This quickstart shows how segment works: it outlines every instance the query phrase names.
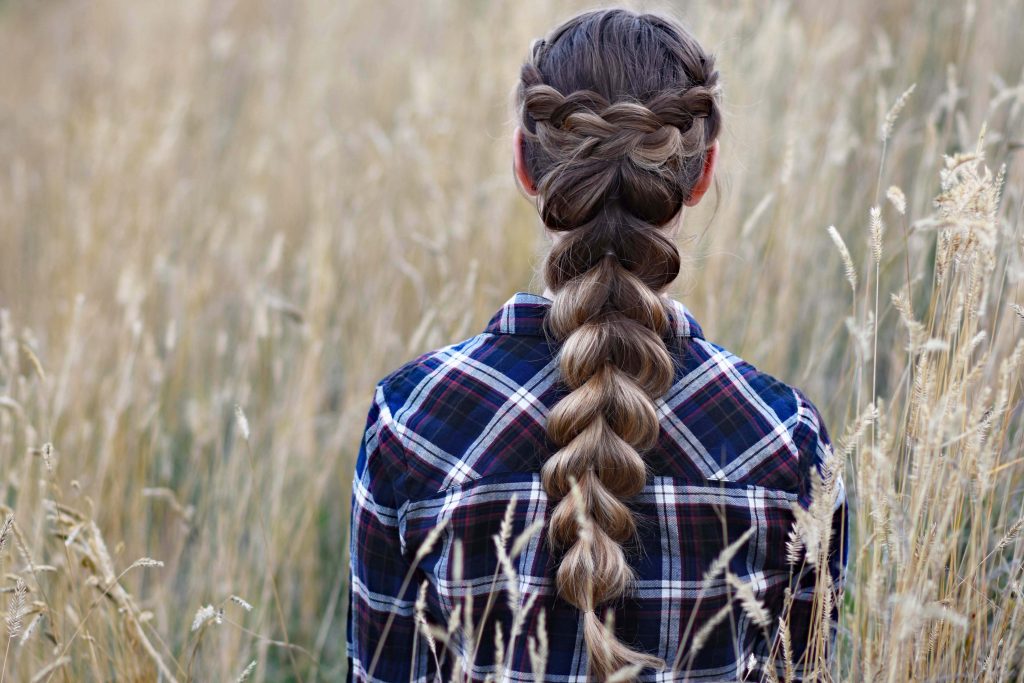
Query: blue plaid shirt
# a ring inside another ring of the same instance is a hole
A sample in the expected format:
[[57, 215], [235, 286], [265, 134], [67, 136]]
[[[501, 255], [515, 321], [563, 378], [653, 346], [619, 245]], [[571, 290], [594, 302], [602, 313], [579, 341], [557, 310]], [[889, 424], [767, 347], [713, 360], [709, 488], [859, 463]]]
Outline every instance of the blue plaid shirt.
[[[555, 342], [546, 339], [542, 323], [551, 301], [522, 291], [511, 296], [479, 335], [424, 355], [400, 367], [378, 383], [355, 468], [352, 492], [348, 629], [349, 681], [448, 681], [454, 660], [460, 659], [464, 678], [504, 677], [511, 681], [586, 682], [587, 662], [579, 610], [556, 596], [554, 574], [558, 558], [549, 552], [544, 531], [534, 535], [514, 561], [520, 595], [529, 608], [522, 632], [510, 645], [511, 615], [493, 538], [514, 495], [513, 537], [550, 512], [538, 471], [554, 449], [543, 427], [551, 407], [568, 392], [559, 380]], [[681, 649], [685, 672], [645, 670], [639, 680], [757, 680], [775, 637], [788, 586], [793, 596], [789, 619], [794, 660], [802, 655], [811, 620], [814, 573], [806, 563], [788, 564], [786, 546], [794, 520], [793, 505], [810, 506], [812, 473], [832, 447], [817, 408], [801, 393], [705, 339], [697, 322], [681, 303], [671, 299], [671, 330], [665, 337], [678, 367], [671, 391], [657, 401], [662, 427], [657, 445], [643, 455], [652, 473], [644, 490], [628, 503], [638, 516], [639, 541], [625, 550], [638, 579], [631, 594], [613, 605], [616, 634], [632, 646], [673, 662]], [[414, 606], [421, 583], [427, 582], [425, 617], [444, 628], [456, 607], [471, 597], [474, 629], [483, 642], [476, 652], [464, 634], [456, 633], [446, 651], [435, 660], [425, 638], [417, 635]], [[722, 573], [701, 589], [702, 578], [720, 551], [749, 530], [754, 530], [729, 563], [729, 572], [750, 584], [773, 618], [767, 629], [752, 623]], [[835, 502], [829, 570], [839, 592], [843, 585], [847, 553], [846, 495], [840, 478]], [[533, 673], [527, 644], [543, 611], [549, 645], [546, 671]], [[735, 604], [697, 653], [689, 653], [697, 630], [730, 602]], [[501, 622], [509, 665], [502, 673], [495, 664], [494, 623]], [[440, 524], [444, 529], [428, 551], [422, 552], [429, 531]], [[831, 614], [833, 635], [838, 608]]]

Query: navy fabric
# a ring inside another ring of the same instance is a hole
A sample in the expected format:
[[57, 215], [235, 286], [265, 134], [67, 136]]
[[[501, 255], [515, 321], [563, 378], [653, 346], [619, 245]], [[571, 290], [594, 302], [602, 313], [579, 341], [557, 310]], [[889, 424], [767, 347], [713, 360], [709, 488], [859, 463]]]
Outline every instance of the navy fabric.
[[[559, 557], [549, 549], [543, 531], [534, 535], [514, 561], [521, 604], [529, 607], [520, 633], [514, 636], [507, 581], [498, 565], [494, 539], [511, 502], [512, 538], [550, 512], [538, 471], [555, 448], [544, 432], [547, 413], [568, 391], [559, 380], [556, 344], [545, 335], [543, 321], [552, 301], [519, 291], [495, 314], [481, 334], [412, 359], [377, 383], [355, 469], [351, 507], [351, 586], [347, 629], [350, 681], [447, 681], [458, 659], [464, 680], [588, 681], [580, 611], [557, 596], [554, 579]], [[787, 613], [797, 680], [801, 679], [800, 659], [811, 628], [815, 569], [805, 559], [790, 564], [786, 550], [798, 506], [808, 510], [813, 501], [812, 481], [832, 452], [828, 434], [817, 409], [800, 391], [764, 373], [707, 339], [684, 304], [669, 298], [671, 325], [665, 338], [677, 366], [675, 383], [657, 403], [662, 428], [657, 445], [643, 454], [651, 472], [645, 489], [628, 503], [638, 517], [638, 540], [625, 548], [637, 578], [630, 595], [609, 605], [618, 636], [636, 648], [682, 664], [681, 671], [645, 669], [639, 681], [762, 680], [769, 651], [779, 649], [778, 616]], [[836, 593], [829, 624], [833, 641], [847, 558], [846, 493], [838, 476], [831, 505], [832, 536], [828, 567]], [[758, 627], [743, 609], [723, 572], [706, 582], [704, 576], [720, 552], [750, 530], [751, 534], [729, 562], [728, 571], [749, 586], [771, 614], [772, 625]], [[425, 581], [425, 621], [444, 628], [458, 611], [460, 627], [436, 658], [416, 625], [414, 604]], [[528, 645], [543, 611], [549, 648], [545, 671], [533, 672]], [[696, 633], [727, 605], [733, 605], [698, 651], [692, 647]], [[495, 626], [500, 622], [508, 668], [495, 666]], [[465, 635], [466, 614], [473, 614], [474, 636], [484, 644], [476, 648]], [[443, 529], [429, 549], [423, 543], [438, 525]]]

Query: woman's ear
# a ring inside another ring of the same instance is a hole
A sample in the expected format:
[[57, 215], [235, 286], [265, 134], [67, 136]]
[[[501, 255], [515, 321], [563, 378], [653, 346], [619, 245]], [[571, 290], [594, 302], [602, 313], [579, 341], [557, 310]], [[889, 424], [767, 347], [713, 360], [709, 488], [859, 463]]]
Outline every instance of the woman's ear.
[[692, 190], [688, 199], [684, 202], [686, 206], [693, 206], [698, 204], [710, 187], [712, 183], [717, 161], [719, 145], [717, 139], [707, 150], [702, 173]]
[[523, 137], [523, 132], [521, 126], [516, 126], [513, 135], [513, 166], [514, 174], [521, 188], [528, 196], [533, 197], [537, 195], [538, 191], [526, 167], [524, 154]]

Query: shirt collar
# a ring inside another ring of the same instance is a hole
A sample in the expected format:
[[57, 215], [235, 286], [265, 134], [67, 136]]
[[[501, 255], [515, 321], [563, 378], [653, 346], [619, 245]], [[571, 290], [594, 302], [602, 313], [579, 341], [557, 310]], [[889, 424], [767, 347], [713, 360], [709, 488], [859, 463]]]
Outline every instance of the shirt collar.
[[[546, 314], [552, 303], [551, 299], [535, 294], [516, 291], [493, 316], [484, 331], [496, 334], [514, 334], [544, 336], [543, 322]], [[679, 301], [669, 298], [669, 312], [671, 335], [677, 337], [688, 337], [703, 338], [703, 331], [688, 309]]]

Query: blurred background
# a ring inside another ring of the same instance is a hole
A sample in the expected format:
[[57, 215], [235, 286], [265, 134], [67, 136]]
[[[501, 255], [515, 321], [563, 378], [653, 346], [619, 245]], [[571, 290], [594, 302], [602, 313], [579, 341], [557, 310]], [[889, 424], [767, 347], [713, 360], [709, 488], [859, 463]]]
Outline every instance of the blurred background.
[[[589, 3], [561, 0], [303, 0], [50, 0], [0, 1], [0, 504], [15, 515], [18, 533], [0, 558], [4, 602], [16, 593], [15, 573], [28, 583], [28, 612], [4, 662], [8, 680], [150, 680], [235, 680], [249, 667], [250, 680], [337, 680], [344, 675], [348, 513], [351, 472], [376, 380], [419, 353], [474, 335], [513, 291], [543, 291], [537, 271], [545, 244], [534, 207], [517, 192], [511, 170], [512, 93], [530, 41]], [[981, 148], [993, 170], [1007, 166], [1000, 220], [1020, 231], [1024, 3], [1018, 0], [754, 1], [626, 2], [625, 5], [673, 13], [717, 56], [725, 92], [720, 188], [687, 216], [681, 246], [687, 265], [673, 293], [693, 311], [709, 338], [807, 392], [839, 434], [870, 385], [860, 371], [873, 362], [879, 396], [897, 387], [908, 356], [888, 292], [929, 287], [936, 232], [927, 228], [945, 154]], [[1021, 242], [1002, 241], [998, 274], [999, 316], [1021, 296]], [[829, 225], [843, 236], [862, 283], [878, 279], [879, 305], [849, 285]], [[878, 268], [870, 271], [869, 208], [882, 206], [885, 251]], [[991, 344], [1008, 346], [1022, 329], [1011, 322], [992, 327]], [[885, 196], [893, 184], [906, 196], [905, 216]], [[215, 616], [196, 619], [207, 604]]]

